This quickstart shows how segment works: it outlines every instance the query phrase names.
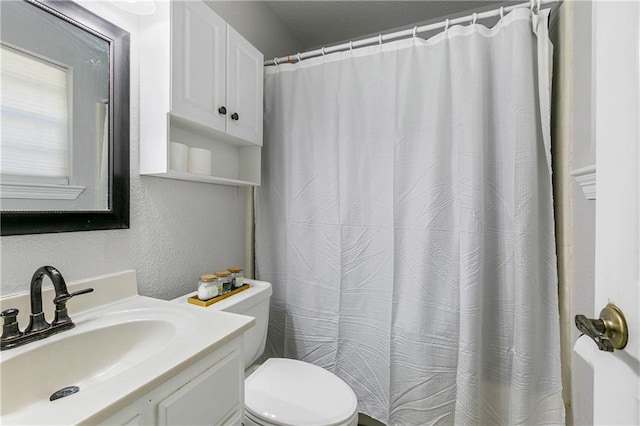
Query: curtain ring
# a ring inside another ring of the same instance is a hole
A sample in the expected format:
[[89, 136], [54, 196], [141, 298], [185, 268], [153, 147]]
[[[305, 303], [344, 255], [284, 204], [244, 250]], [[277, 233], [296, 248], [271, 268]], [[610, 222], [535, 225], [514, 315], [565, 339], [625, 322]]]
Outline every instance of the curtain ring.
[[276, 56], [273, 60], [273, 61], [276, 66], [280, 65], [278, 63], [278, 59]]
[[296, 56], [297, 58], [297, 62], [300, 62], [301, 60], [301, 55], [299, 51]]
[[472, 17], [473, 15], [472, 25], [475, 25], [477, 20], [477, 13], [473, 13]]
[[417, 34], [417, 31], [418, 27], [416, 25], [413, 30], [413, 38], [416, 38]]
[[325, 54], [325, 47], [322, 47], [321, 50], [322, 56], [325, 56], [326, 52]]
[[538, 13], [540, 12], [540, 8], [541, 2], [540, 0], [536, 0], [536, 12]]
[[445, 27], [444, 31], [447, 31], [449, 27], [450, 21], [448, 17], [445, 21]]
[[382, 45], [382, 36], [383, 35], [379, 34], [379, 45]]
[[535, 1], [536, 0], [530, 0], [530, 10], [533, 12]]
[[500, 16], [502, 20], [504, 17], [504, 7], [500, 7]]
[[349, 43], [349, 48], [351, 52], [353, 49], [353, 43], [351, 40]]

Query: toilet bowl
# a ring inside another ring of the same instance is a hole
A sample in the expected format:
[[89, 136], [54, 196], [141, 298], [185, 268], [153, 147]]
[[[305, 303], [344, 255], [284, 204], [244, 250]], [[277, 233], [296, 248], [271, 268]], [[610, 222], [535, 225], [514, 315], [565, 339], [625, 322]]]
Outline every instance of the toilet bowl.
[[289, 359], [276, 358], [265, 361], [245, 382], [245, 415], [248, 421], [245, 425], [294, 425], [343, 426], [357, 424], [357, 401], [354, 393], [346, 383], [327, 370], [305, 362]]
[[[245, 283], [249, 284], [250, 288], [211, 305], [206, 308], [251, 316], [255, 317], [256, 325], [244, 334], [244, 352], [245, 371], [254, 370], [245, 379], [245, 426], [356, 426], [358, 418], [357, 399], [352, 389], [341, 379], [332, 373], [322, 368], [306, 362], [290, 359], [270, 358], [257, 368], [253, 364], [263, 353], [266, 342], [270, 298], [272, 293], [271, 284], [267, 282], [247, 279]], [[186, 296], [174, 300], [180, 303], [186, 303]]]

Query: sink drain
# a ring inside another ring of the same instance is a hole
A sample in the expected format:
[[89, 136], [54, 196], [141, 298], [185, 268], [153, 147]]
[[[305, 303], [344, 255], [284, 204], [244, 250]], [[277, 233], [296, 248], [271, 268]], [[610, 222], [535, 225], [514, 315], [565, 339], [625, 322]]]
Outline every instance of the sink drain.
[[68, 386], [54, 392], [50, 397], [50, 401], [53, 401], [79, 392], [80, 388], [77, 386]]

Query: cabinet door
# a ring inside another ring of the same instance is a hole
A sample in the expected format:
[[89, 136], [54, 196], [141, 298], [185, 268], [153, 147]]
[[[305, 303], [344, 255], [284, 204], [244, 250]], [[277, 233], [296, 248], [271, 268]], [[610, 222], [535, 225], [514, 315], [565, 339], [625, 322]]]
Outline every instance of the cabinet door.
[[243, 359], [240, 351], [234, 351], [219, 362], [166, 398], [158, 404], [158, 425], [165, 426], [187, 425], [191, 426], [200, 425], [218, 425], [225, 417], [229, 417], [232, 411], [242, 411], [244, 402], [243, 373]]
[[227, 25], [227, 101], [228, 105], [227, 132], [231, 135], [258, 145], [262, 146], [263, 124], [263, 55], [231, 27]]
[[221, 131], [225, 131], [225, 115], [219, 112], [219, 108], [225, 106], [226, 56], [226, 23], [201, 1], [178, 1], [172, 3], [172, 95], [171, 103], [172, 113], [205, 126], [214, 128]]

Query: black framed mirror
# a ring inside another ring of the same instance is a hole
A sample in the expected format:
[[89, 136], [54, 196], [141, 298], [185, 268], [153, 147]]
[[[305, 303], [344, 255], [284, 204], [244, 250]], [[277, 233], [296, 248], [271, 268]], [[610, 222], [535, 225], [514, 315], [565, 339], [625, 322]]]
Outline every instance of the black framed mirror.
[[2, 236], [15, 235], [129, 228], [129, 33], [71, 1], [20, 0], [0, 2], [0, 32], [2, 84], [1, 102], [2, 120], [0, 143], [0, 230]]

